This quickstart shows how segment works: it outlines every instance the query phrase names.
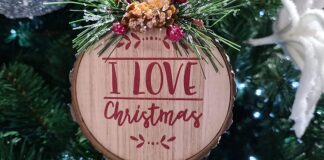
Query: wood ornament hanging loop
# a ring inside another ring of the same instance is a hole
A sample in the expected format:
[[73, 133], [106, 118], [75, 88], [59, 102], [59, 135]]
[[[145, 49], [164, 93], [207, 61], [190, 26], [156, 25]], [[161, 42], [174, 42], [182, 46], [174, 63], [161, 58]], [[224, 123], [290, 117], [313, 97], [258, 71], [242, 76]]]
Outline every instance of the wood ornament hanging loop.
[[104, 38], [85, 53], [79, 56], [75, 64], [73, 73], [71, 73], [73, 112], [84, 134], [96, 148], [106, 156], [112, 159], [133, 159], [140, 160], [155, 159], [160, 160], [164, 159], [168, 160], [199, 159], [208, 153], [218, 142], [220, 137], [232, 122], [232, 109], [235, 93], [235, 85], [231, 68], [221, 47], [213, 48], [214, 54], [224, 66], [216, 73], [213, 66], [202, 62], [202, 66], [206, 76], [205, 80], [198, 60], [192, 52], [189, 56], [178, 57], [170, 41], [165, 38], [165, 30], [154, 29], [144, 33], [130, 33], [120, 42], [115, 46], [111, 46], [101, 57], [95, 54], [102, 48], [109, 37]]

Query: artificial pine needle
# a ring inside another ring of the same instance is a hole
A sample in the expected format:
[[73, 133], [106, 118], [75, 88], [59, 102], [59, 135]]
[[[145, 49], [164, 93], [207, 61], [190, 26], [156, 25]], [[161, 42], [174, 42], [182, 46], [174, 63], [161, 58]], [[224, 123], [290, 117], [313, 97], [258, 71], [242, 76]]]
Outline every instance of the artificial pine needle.
[[[241, 47], [233, 42], [217, 34], [212, 30], [210, 28], [223, 21], [228, 16], [238, 11], [239, 4], [234, 0], [216, 0], [210, 1], [192, 0], [188, 0], [188, 2], [180, 5], [175, 5], [177, 12], [176, 11], [177, 17], [174, 23], [179, 25], [185, 30], [185, 37], [180, 41], [171, 43], [176, 51], [177, 56], [182, 56], [186, 55], [189, 56], [191, 50], [199, 60], [200, 65], [202, 68], [201, 60], [208, 64], [208, 60], [212, 64], [216, 72], [218, 71], [217, 64], [223, 67], [223, 66], [213, 53], [213, 48], [217, 47], [214, 42], [219, 41], [238, 51]], [[75, 24], [77, 30], [84, 29], [73, 41], [73, 45], [79, 52], [83, 52], [101, 39], [104, 35], [113, 34], [109, 38], [104, 47], [98, 52], [99, 56], [111, 46], [119, 42], [123, 39], [123, 36], [114, 35], [112, 32], [113, 23], [120, 22], [127, 11], [127, 9], [129, 2], [122, 0], [94, 0], [90, 1], [86, 0], [70, 0], [63, 2], [50, 2], [46, 4], [72, 4], [80, 6], [84, 6], [84, 10], [79, 8], [70, 11], [83, 12], [84, 16], [81, 19], [70, 22], [70, 24]], [[201, 27], [193, 23], [193, 20], [204, 20]], [[208, 24], [212, 25], [204, 25], [203, 23]], [[135, 2], [134, 0], [130, 2]]]

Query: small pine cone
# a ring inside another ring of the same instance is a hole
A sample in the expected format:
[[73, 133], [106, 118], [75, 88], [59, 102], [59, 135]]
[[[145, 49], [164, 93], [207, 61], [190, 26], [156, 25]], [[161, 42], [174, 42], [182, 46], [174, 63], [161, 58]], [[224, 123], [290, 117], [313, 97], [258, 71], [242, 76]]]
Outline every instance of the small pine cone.
[[171, 2], [171, 0], [144, 0], [154, 8], [159, 9], [160, 9], [165, 5], [169, 5]]
[[167, 21], [165, 25], [165, 26], [169, 26], [173, 24], [175, 20], [175, 19], [172, 18], [172, 19], [167, 20]]
[[127, 25], [129, 24], [130, 20], [130, 18], [129, 13], [125, 13], [125, 14], [122, 19], [121, 22], [122, 24]]
[[172, 18], [173, 13], [172, 12], [171, 10], [167, 10], [166, 13], [166, 19], [168, 19]]
[[129, 28], [134, 29], [136, 28], [137, 24], [137, 19], [133, 18], [130, 19], [128, 24]]
[[145, 19], [143, 18], [138, 18], [137, 21], [138, 24], [143, 26], [144, 24]]
[[146, 19], [152, 19], [154, 16], [154, 11], [153, 10], [149, 10], [144, 13]]
[[162, 7], [162, 11], [164, 12], [167, 11], [170, 7], [170, 5], [166, 4]]
[[152, 21], [148, 21], [146, 24], [146, 25], [148, 28], [149, 29], [153, 28], [154, 24], [154, 22]]
[[165, 23], [166, 19], [166, 13], [162, 12], [159, 14], [159, 23]]
[[127, 6], [127, 10], [126, 8], [127, 13], [135, 9], [135, 8], [139, 3], [140, 5], [140, 3], [136, 1]]
[[140, 2], [136, 1], [132, 3], [127, 7], [127, 11], [124, 15], [122, 20], [122, 24], [127, 25], [130, 29], [135, 31], [144, 32], [148, 29], [150, 29], [154, 27], [159, 28], [172, 24], [174, 21], [176, 10], [175, 6], [174, 5], [170, 5], [170, 0], [147, 0], [140, 3]]
[[171, 10], [174, 15], [176, 12], [176, 7], [173, 5], [171, 5], [169, 9]]

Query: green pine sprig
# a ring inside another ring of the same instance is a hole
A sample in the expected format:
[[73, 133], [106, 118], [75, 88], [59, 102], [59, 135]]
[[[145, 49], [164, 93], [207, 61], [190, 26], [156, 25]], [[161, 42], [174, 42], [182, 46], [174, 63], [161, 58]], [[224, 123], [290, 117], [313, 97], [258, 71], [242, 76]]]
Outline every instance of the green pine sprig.
[[[185, 38], [179, 42], [173, 44], [173, 46], [179, 55], [188, 54], [190, 51], [181, 49], [188, 46], [193, 53], [202, 61], [209, 63], [214, 66], [216, 73], [218, 70], [218, 66], [224, 67], [217, 59], [212, 52], [212, 48], [215, 48], [219, 42], [220, 42], [236, 50], [240, 50], [240, 46], [233, 42], [217, 34], [213, 30], [209, 29], [221, 22], [229, 15], [234, 14], [239, 11], [238, 8], [242, 5], [233, 0], [210, 0], [206, 1], [198, 0], [188, 0], [188, 2], [180, 5], [176, 5], [177, 10], [177, 17], [175, 23], [180, 25], [185, 30], [186, 34]], [[83, 7], [85, 9], [77, 10], [73, 10], [71, 11], [83, 13], [83, 18], [70, 22], [76, 27], [73, 29], [83, 29], [83, 31], [73, 40], [74, 48], [78, 49], [78, 53], [82, 53], [106, 35], [110, 35], [110, 37], [102, 49], [97, 53], [100, 55], [112, 45], [117, 43], [122, 40], [123, 36], [112, 35], [112, 27], [114, 22], [119, 22], [122, 18], [126, 11], [128, 4], [127, 0], [94, 0], [90, 1], [86, 0], [70, 0], [72, 1], [60, 2], [53, 2], [47, 4], [72, 4]], [[197, 26], [192, 21], [196, 19], [204, 20], [206, 26]]]
[[[95, 0], [91, 1], [85, 0], [72, 0], [70, 1], [60, 2], [56, 2], [46, 3], [51, 5], [55, 4], [59, 5], [64, 4], [72, 4], [80, 7], [85, 9], [73, 10], [70, 11], [76, 12], [80, 12], [83, 14], [83, 18], [72, 21], [70, 24], [76, 26], [72, 29], [79, 30], [83, 30], [73, 41], [73, 47], [77, 49], [78, 53], [83, 53], [87, 49], [98, 41], [103, 37], [107, 35], [111, 34], [111, 30], [113, 23], [121, 19], [126, 10], [127, 2], [122, 1], [108, 0]], [[113, 43], [118, 39], [113, 37], [111, 40], [113, 41], [109, 43]], [[97, 54], [101, 54], [105, 51], [101, 51], [101, 52]]]
[[[210, 28], [223, 21], [225, 17], [231, 14], [234, 14], [239, 11], [240, 3], [239, 5], [235, 4], [235, 0], [217, 0], [209, 1], [189, 0], [187, 4], [179, 5], [177, 7], [178, 11], [179, 9], [177, 23], [185, 30], [186, 34], [185, 38], [179, 42], [180, 46], [188, 45], [200, 61], [204, 61], [209, 64], [213, 66], [216, 72], [218, 72], [218, 66], [225, 67], [220, 62], [214, 55], [211, 49], [217, 47], [220, 42], [236, 50], [240, 50], [240, 45], [237, 44], [217, 34], [212, 30]], [[197, 19], [204, 21], [205, 25], [203, 26], [198, 26], [192, 22]], [[182, 51], [176, 48], [180, 53]]]

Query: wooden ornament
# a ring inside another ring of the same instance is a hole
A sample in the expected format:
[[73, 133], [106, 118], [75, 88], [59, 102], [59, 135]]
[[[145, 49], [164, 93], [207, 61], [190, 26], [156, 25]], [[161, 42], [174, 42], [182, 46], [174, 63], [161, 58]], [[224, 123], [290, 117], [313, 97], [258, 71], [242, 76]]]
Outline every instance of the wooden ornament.
[[[179, 56], [171, 43], [165, 36], [165, 30], [154, 29], [145, 33], [138, 33], [132, 32], [124, 36], [123, 40], [113, 46], [109, 46], [102, 56], [95, 54], [104, 47], [108, 40], [109, 36], [103, 38], [85, 53], [78, 57], [71, 77], [72, 89], [73, 112], [84, 134], [97, 149], [110, 159], [119, 160], [147, 160], [151, 159], [160, 160], [172, 160], [199, 159], [206, 155], [218, 142], [220, 137], [228, 128], [232, 121], [232, 109], [235, 93], [235, 85], [231, 68], [222, 48], [214, 48], [213, 52], [219, 61], [219, 71], [215, 72], [213, 66], [202, 61], [200, 66], [199, 61], [191, 50], [183, 46], [183, 50], [187, 49], [191, 54]], [[205, 80], [203, 73], [207, 76]]]

